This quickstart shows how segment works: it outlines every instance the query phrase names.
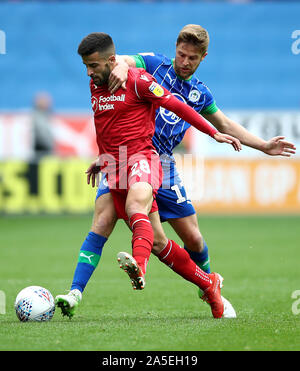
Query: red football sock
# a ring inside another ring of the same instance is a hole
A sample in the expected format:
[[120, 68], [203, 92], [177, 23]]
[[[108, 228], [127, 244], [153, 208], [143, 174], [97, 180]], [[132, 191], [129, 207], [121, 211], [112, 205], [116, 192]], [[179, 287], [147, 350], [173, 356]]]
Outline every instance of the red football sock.
[[140, 267], [144, 274], [146, 273], [146, 269], [153, 245], [154, 236], [152, 226], [149, 219], [147, 215], [139, 213], [135, 213], [130, 219], [130, 226], [132, 230], [133, 234], [132, 239], [132, 255]]
[[187, 280], [195, 284], [203, 290], [203, 291], [210, 286], [211, 282], [210, 278], [207, 273], [206, 273], [198, 267], [190, 257], [187, 251], [171, 240], [168, 240], [166, 247], [162, 250], [158, 256], [159, 259], [177, 273]]

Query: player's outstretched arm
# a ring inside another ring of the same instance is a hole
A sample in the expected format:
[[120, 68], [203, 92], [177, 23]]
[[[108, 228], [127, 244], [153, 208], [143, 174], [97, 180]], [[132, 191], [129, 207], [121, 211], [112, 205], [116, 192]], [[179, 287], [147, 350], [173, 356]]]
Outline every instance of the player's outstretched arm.
[[125, 55], [117, 55], [116, 58], [116, 64], [115, 68], [111, 71], [109, 78], [108, 84], [108, 88], [111, 94], [114, 94], [121, 86], [125, 91], [126, 89], [126, 83], [128, 76], [128, 71], [129, 67], [133, 67], [137, 66], [135, 61], [132, 57]]
[[231, 135], [239, 139], [242, 144], [260, 151], [272, 156], [282, 156], [289, 157], [295, 153], [296, 148], [293, 143], [288, 142], [284, 140], [284, 137], [280, 136], [272, 138], [268, 142], [256, 136], [250, 132], [245, 128], [239, 124], [230, 119], [220, 110], [218, 111], [212, 114], [203, 115], [211, 124], [221, 132], [227, 134]]

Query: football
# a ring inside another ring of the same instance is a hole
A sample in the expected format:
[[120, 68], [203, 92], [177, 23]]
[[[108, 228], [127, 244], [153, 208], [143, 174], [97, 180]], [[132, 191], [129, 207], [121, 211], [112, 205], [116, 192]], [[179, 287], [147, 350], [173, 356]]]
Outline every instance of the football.
[[55, 304], [54, 299], [52, 295], [49, 290], [39, 286], [30, 286], [21, 290], [18, 294], [16, 298], [14, 306], [18, 319], [23, 322], [30, 321], [47, 321], [51, 320], [54, 314], [55, 310]]

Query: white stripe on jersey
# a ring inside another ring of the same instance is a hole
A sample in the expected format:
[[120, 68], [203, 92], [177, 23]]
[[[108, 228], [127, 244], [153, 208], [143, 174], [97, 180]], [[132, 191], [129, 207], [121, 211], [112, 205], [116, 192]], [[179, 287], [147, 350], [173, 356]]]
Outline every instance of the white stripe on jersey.
[[155, 77], [156, 76], [154, 76], [158, 69], [162, 66], [164, 62], [162, 60], [162, 62], [156, 69], [153, 73], [152, 75]]
[[[172, 67], [172, 66], [171, 64], [165, 75], [162, 81], [161, 80], [161, 85], [164, 83], [165, 79], [169, 72], [169, 71]], [[177, 75], [175, 80], [174, 78], [174, 82], [172, 86], [173, 86], [177, 78]]]
[[[173, 145], [174, 141], [175, 143], [178, 137], [181, 133], [182, 132], [178, 133], [173, 139], [172, 144]], [[195, 85], [196, 84], [192, 85], [191, 86], [189, 93], [190, 93], [195, 86]], [[194, 109], [195, 109], [195, 107], [197, 103], [196, 103], [191, 107]], [[197, 79], [197, 85], [200, 82], [198, 78]], [[204, 99], [207, 99], [206, 98], [206, 96], [204, 96]], [[183, 125], [184, 127], [184, 123], [183, 121]], [[197, 87], [196, 89], [198, 90]], [[205, 104], [205, 100], [204, 101]], [[183, 127], [182, 128], [183, 130]]]
[[[162, 133], [163, 133], [164, 129], [167, 124], [167, 122], [165, 122], [161, 129], [161, 130], [158, 136], [159, 140], [159, 150], [161, 149], [161, 145], [162, 145], [160, 138]], [[176, 79], [172, 79], [172, 84], [170, 88], [168, 89], [171, 93], [175, 84], [178, 79], [177, 74], [175, 78]], [[173, 66], [172, 63], [166, 72], [162, 80], [161, 85], [164, 82], [167, 76], [168, 75], [170, 70]], [[155, 118], [155, 120], [156, 120], [160, 113], [159, 114], [159, 109], [158, 112]], [[159, 69], [157, 68], [155, 72]], [[171, 129], [174, 130], [174, 129], [175, 128]], [[159, 66], [160, 67], [162, 64]]]
[[137, 91], [136, 79], [135, 82], [135, 92], [138, 98], [141, 99]]
[[[185, 81], [181, 80], [181, 84], [180, 95], [182, 94], [183, 86], [183, 82]], [[171, 130], [171, 133], [170, 133], [173, 137], [173, 132], [175, 128], [176, 125], [175, 124]], [[182, 124], [181, 133], [184, 127], [185, 122], [186, 121], [182, 120]], [[172, 142], [172, 148], [173, 146], [174, 140], [174, 136]], [[167, 141], [164, 142], [167, 143]], [[183, 99], [185, 100], [184, 97]]]

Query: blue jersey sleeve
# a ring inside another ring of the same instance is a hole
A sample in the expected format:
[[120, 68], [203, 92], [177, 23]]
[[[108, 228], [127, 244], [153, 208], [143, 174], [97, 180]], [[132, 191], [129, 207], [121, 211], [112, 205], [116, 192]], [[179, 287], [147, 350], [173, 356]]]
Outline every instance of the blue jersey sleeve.
[[216, 104], [215, 100], [209, 88], [204, 84], [202, 84], [204, 88], [205, 98], [205, 102], [200, 112], [202, 114], [212, 114], [216, 112], [217, 112], [218, 108]]
[[158, 67], [163, 63], [165, 58], [164, 56], [160, 54], [148, 53], [140, 53], [137, 55], [132, 56], [134, 59], [136, 63], [136, 67], [139, 68], [144, 68], [148, 73], [153, 74]]

